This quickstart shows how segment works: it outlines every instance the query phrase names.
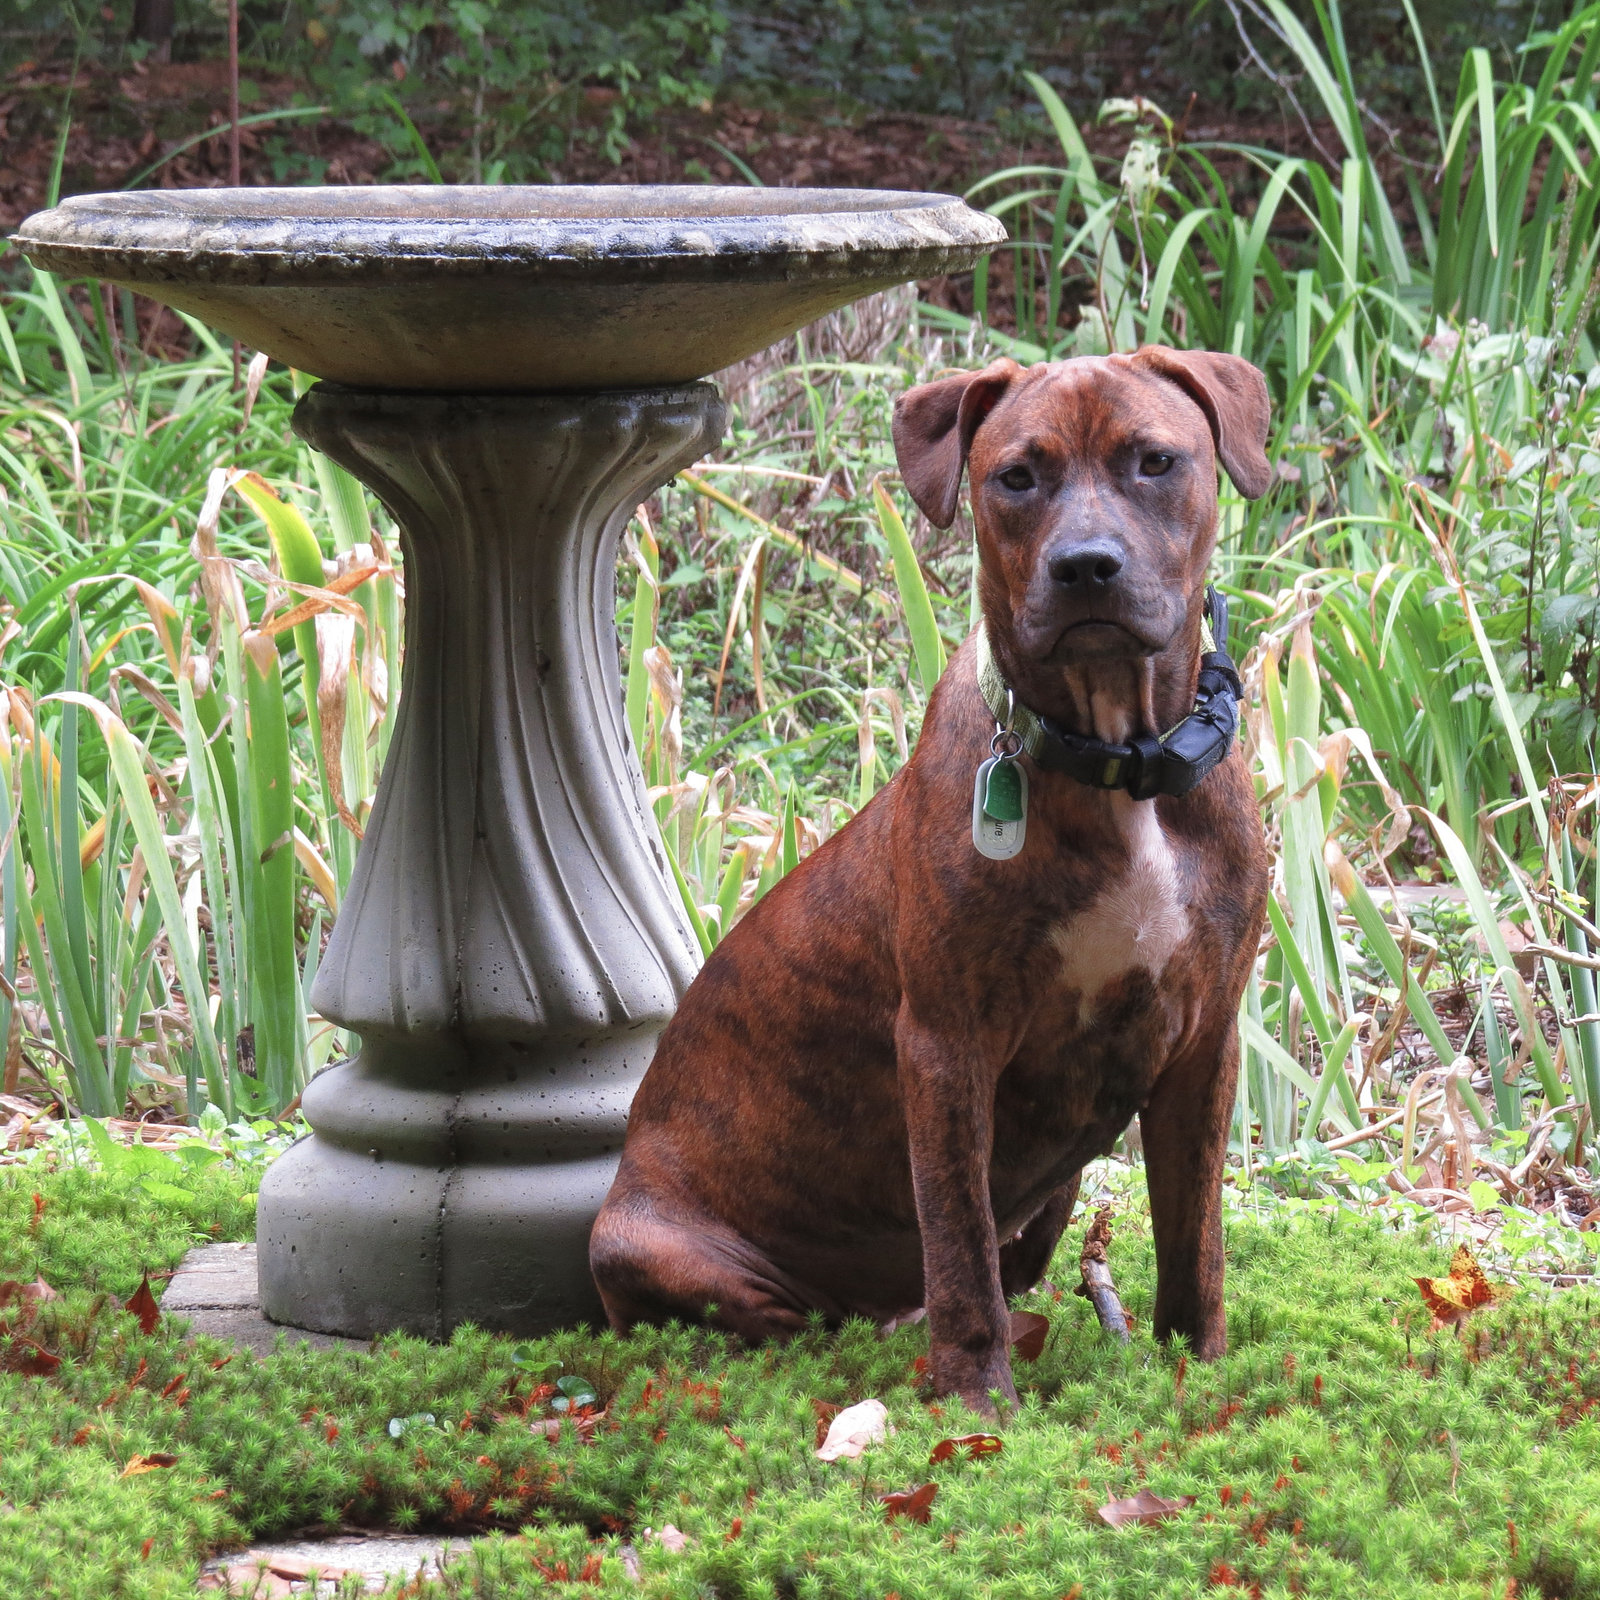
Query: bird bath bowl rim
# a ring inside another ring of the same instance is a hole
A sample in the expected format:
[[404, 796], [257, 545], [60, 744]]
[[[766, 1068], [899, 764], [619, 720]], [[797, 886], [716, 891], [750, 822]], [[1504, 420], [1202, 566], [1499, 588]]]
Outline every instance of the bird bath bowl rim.
[[137, 191], [75, 196], [23, 220], [12, 240], [41, 269], [135, 284], [199, 283], [290, 287], [423, 281], [459, 273], [622, 284], [711, 279], [874, 279], [889, 271], [901, 280], [964, 268], [1007, 236], [1003, 223], [950, 195], [887, 190], [666, 185], [380, 185]]

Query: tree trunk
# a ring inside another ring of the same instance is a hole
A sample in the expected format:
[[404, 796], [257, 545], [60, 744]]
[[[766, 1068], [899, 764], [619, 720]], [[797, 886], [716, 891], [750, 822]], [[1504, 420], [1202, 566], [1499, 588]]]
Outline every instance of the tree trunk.
[[134, 0], [131, 38], [148, 42], [152, 47], [149, 59], [164, 63], [170, 60], [175, 18], [175, 0]]

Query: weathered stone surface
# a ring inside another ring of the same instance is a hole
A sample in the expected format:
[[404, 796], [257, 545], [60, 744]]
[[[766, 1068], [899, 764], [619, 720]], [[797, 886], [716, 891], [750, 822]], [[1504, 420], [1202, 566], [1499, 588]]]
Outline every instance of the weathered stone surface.
[[[437, 1579], [446, 1566], [463, 1560], [471, 1546], [468, 1540], [397, 1534], [393, 1535], [337, 1535], [327, 1539], [270, 1541], [213, 1558], [204, 1565], [201, 1590], [216, 1591], [228, 1584], [235, 1595], [250, 1595], [254, 1585], [260, 1594], [281, 1593], [331, 1596], [348, 1591], [351, 1574], [363, 1579], [368, 1592], [379, 1592], [394, 1579]], [[322, 1576], [314, 1591], [309, 1579], [312, 1571]]]
[[622, 185], [614, 186], [428, 186], [150, 191], [80, 196], [24, 220], [14, 241], [39, 267], [107, 278], [189, 312], [248, 345], [323, 378], [361, 386], [471, 392], [621, 388], [690, 381], [727, 366], [845, 303], [897, 283], [965, 269], [1005, 237], [1004, 225], [953, 197], [891, 191]]
[[261, 1311], [257, 1278], [257, 1246], [252, 1243], [224, 1243], [192, 1248], [160, 1297], [163, 1312], [189, 1321], [194, 1331], [230, 1341], [261, 1356], [271, 1354], [280, 1337], [320, 1349], [365, 1349], [365, 1342], [280, 1325], [269, 1321]]
[[195, 1247], [188, 1252], [176, 1275], [170, 1280], [162, 1297], [162, 1308], [169, 1312], [253, 1308], [259, 1305], [255, 1247], [249, 1243], [220, 1243]]
[[440, 1338], [462, 1321], [521, 1336], [603, 1316], [587, 1267], [588, 1232], [614, 1174], [632, 1096], [661, 1030], [698, 966], [696, 946], [669, 878], [627, 735], [612, 615], [616, 547], [633, 507], [720, 436], [723, 405], [710, 384], [582, 396], [428, 396], [313, 388], [296, 411], [296, 429], [373, 488], [402, 525], [409, 630], [400, 716], [357, 867], [314, 984], [317, 1012], [362, 1035], [358, 1059], [318, 1076], [302, 1102], [313, 1132], [266, 1172], [258, 1208], [263, 1307], [276, 1320], [357, 1336], [396, 1328]]

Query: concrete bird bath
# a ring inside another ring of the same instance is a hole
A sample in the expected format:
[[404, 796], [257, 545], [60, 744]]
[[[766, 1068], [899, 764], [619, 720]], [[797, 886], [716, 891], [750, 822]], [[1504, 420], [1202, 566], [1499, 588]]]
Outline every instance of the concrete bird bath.
[[397, 1328], [437, 1338], [462, 1321], [521, 1335], [601, 1315], [587, 1268], [588, 1229], [613, 1176], [631, 1098], [661, 1030], [698, 964], [627, 743], [612, 615], [615, 551], [632, 509], [720, 438], [724, 406], [705, 377], [844, 303], [904, 281], [966, 268], [1005, 236], [1000, 224], [948, 196], [871, 191], [619, 186], [530, 188], [411, 187], [162, 191], [79, 197], [26, 220], [15, 241], [40, 268], [124, 284], [322, 379], [298, 404], [295, 430], [367, 483], [398, 520], [405, 552], [407, 635], [400, 719], [354, 876], [314, 985], [318, 1012], [362, 1036], [359, 1057], [318, 1077], [303, 1098], [313, 1133], [270, 1168], [259, 1198], [260, 1283], [266, 1314], [293, 1325], [361, 1337]]

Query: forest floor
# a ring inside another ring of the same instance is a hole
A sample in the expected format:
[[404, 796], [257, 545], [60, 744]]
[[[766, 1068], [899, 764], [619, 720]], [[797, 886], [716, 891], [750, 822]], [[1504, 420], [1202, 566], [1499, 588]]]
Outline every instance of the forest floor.
[[[598, 125], [610, 103], [606, 89], [592, 89], [567, 157], [550, 177], [563, 182], [746, 182], [731, 153], [768, 185], [894, 188], [962, 192], [978, 178], [1006, 166], [1060, 160], [1042, 119], [1021, 137], [999, 124], [814, 101], [779, 109], [719, 103], [710, 110], [667, 112], [630, 138], [615, 163], [584, 132], [583, 117]], [[226, 63], [216, 59], [105, 70], [25, 63], [0, 82], [0, 228], [8, 229], [46, 202], [65, 107], [71, 114], [62, 165], [62, 194], [122, 188], [208, 126], [219, 133], [169, 159], [149, 181], [176, 188], [224, 184], [228, 168]], [[395, 152], [342, 119], [311, 117], [245, 127], [241, 133], [241, 166], [245, 184], [288, 182], [373, 183], [394, 165]], [[1168, 106], [1190, 139], [1265, 145], [1306, 156], [1337, 142], [1329, 124], [1304, 125], [1285, 113], [1249, 117], [1198, 103]], [[246, 118], [308, 101], [303, 86], [292, 78], [247, 70], [241, 88], [241, 112]], [[1103, 125], [1085, 130], [1091, 150], [1119, 157], [1131, 137], [1127, 126]], [[1427, 138], [1419, 121], [1409, 144], [1419, 150]]]

